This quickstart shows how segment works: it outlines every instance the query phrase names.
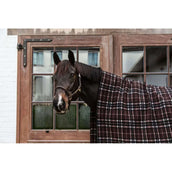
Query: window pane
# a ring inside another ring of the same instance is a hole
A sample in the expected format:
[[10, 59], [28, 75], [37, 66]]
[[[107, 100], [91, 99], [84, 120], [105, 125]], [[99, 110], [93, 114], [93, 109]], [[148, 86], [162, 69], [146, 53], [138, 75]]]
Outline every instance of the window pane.
[[53, 81], [52, 76], [42, 76], [34, 75], [33, 78], [33, 101], [52, 101], [53, 89]]
[[146, 47], [146, 72], [167, 72], [167, 47], [163, 46], [159, 47], [161, 46], [156, 47], [158, 46], [153, 46], [149, 47]]
[[52, 63], [52, 50], [45, 50], [33, 49], [33, 73], [53, 73], [54, 69], [54, 65]]
[[56, 129], [76, 129], [76, 105], [70, 105], [70, 107], [69, 111], [64, 114], [57, 114], [56, 117]]
[[131, 80], [136, 80], [137, 81], [144, 82], [144, 76], [142, 75], [123, 75], [123, 78]]
[[90, 129], [90, 108], [85, 104], [80, 104], [79, 107], [79, 129]]
[[42, 66], [44, 62], [43, 52], [41, 51], [35, 51], [37, 52], [33, 52], [33, 65], [36, 66]]
[[96, 48], [92, 47], [87, 47], [89, 48], [79, 48], [79, 62], [93, 66], [99, 67], [100, 65], [100, 61], [99, 63], [100, 59], [100, 53], [99, 48], [95, 47]]
[[168, 76], [166, 75], [146, 75], [146, 81], [147, 85], [151, 85], [162, 86], [168, 86]]
[[122, 52], [123, 68], [123, 73], [139, 72], [143, 72], [143, 66], [144, 52], [144, 48], [142, 47], [123, 47]]
[[53, 129], [53, 110], [52, 105], [44, 105], [38, 104], [40, 105], [33, 105], [32, 110], [32, 116], [33, 114], [32, 123], [32, 129]]

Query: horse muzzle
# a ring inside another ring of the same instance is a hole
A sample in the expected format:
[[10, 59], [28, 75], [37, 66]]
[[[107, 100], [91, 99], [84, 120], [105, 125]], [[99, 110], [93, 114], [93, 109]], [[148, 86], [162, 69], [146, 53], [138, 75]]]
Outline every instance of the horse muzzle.
[[57, 113], [65, 114], [64, 113], [68, 110], [69, 104], [68, 106], [68, 101], [65, 101], [62, 96], [58, 96], [58, 98], [55, 97], [53, 101], [53, 106]]

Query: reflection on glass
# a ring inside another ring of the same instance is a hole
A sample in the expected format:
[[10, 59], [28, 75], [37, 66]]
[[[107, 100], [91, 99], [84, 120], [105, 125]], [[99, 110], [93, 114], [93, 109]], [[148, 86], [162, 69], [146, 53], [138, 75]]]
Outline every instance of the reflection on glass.
[[53, 110], [52, 105], [43, 105], [39, 104], [41, 105], [33, 105], [32, 108], [32, 129], [53, 129]]
[[53, 81], [52, 76], [42, 76], [34, 75], [33, 78], [33, 95], [32, 100], [35, 101], [52, 101], [53, 89]]
[[100, 52], [99, 48], [95, 47], [96, 48], [92, 47], [88, 48], [90, 47], [86, 48], [80, 48], [79, 51], [79, 62], [93, 66], [99, 67], [100, 65], [100, 61], [99, 63], [100, 59]]
[[162, 86], [168, 86], [168, 76], [166, 75], [146, 75], [146, 81], [147, 85], [151, 85]]
[[90, 129], [90, 108], [85, 104], [80, 104], [79, 107], [79, 129]]
[[123, 73], [139, 72], [143, 72], [143, 66], [144, 52], [144, 48], [142, 47], [123, 47], [122, 52], [123, 68]]
[[132, 80], [143, 82], [144, 82], [144, 76], [142, 75], [138, 75], [134, 74], [136, 75], [130, 74], [132, 75], [123, 75], [123, 78], [127, 79]]
[[53, 73], [54, 69], [54, 65], [52, 61], [52, 56], [51, 54], [52, 50], [44, 50], [34, 49], [33, 52], [33, 73]]
[[44, 64], [44, 60], [43, 51], [34, 51], [33, 54], [33, 65], [36, 66], [43, 66]]
[[76, 129], [76, 105], [70, 105], [70, 107], [69, 111], [64, 114], [57, 114], [56, 117], [56, 129]]
[[146, 47], [146, 72], [167, 72], [167, 47], [163, 46], [159, 47], [161, 46], [153, 46], [149, 47]]

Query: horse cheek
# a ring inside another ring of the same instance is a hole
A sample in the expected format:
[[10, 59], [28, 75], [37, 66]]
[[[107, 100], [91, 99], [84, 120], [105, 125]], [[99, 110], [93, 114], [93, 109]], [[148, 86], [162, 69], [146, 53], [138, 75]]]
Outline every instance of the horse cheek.
[[66, 110], [67, 109], [69, 108], [68, 97], [64, 94], [63, 93], [62, 97], [65, 102], [66, 106]]

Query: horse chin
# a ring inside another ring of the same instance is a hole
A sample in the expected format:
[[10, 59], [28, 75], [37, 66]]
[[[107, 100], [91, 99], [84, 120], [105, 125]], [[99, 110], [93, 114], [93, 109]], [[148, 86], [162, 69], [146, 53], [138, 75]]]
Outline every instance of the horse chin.
[[56, 107], [54, 107], [54, 110], [56, 114], [61, 114], [59, 115], [64, 114], [68, 111], [66, 109], [61, 111]]
[[67, 111], [67, 110], [58, 112], [60, 115], [64, 115]]
[[67, 114], [65, 113], [69, 110], [64, 110], [60, 111], [56, 109], [55, 108], [55, 112], [60, 115], [62, 115]]

